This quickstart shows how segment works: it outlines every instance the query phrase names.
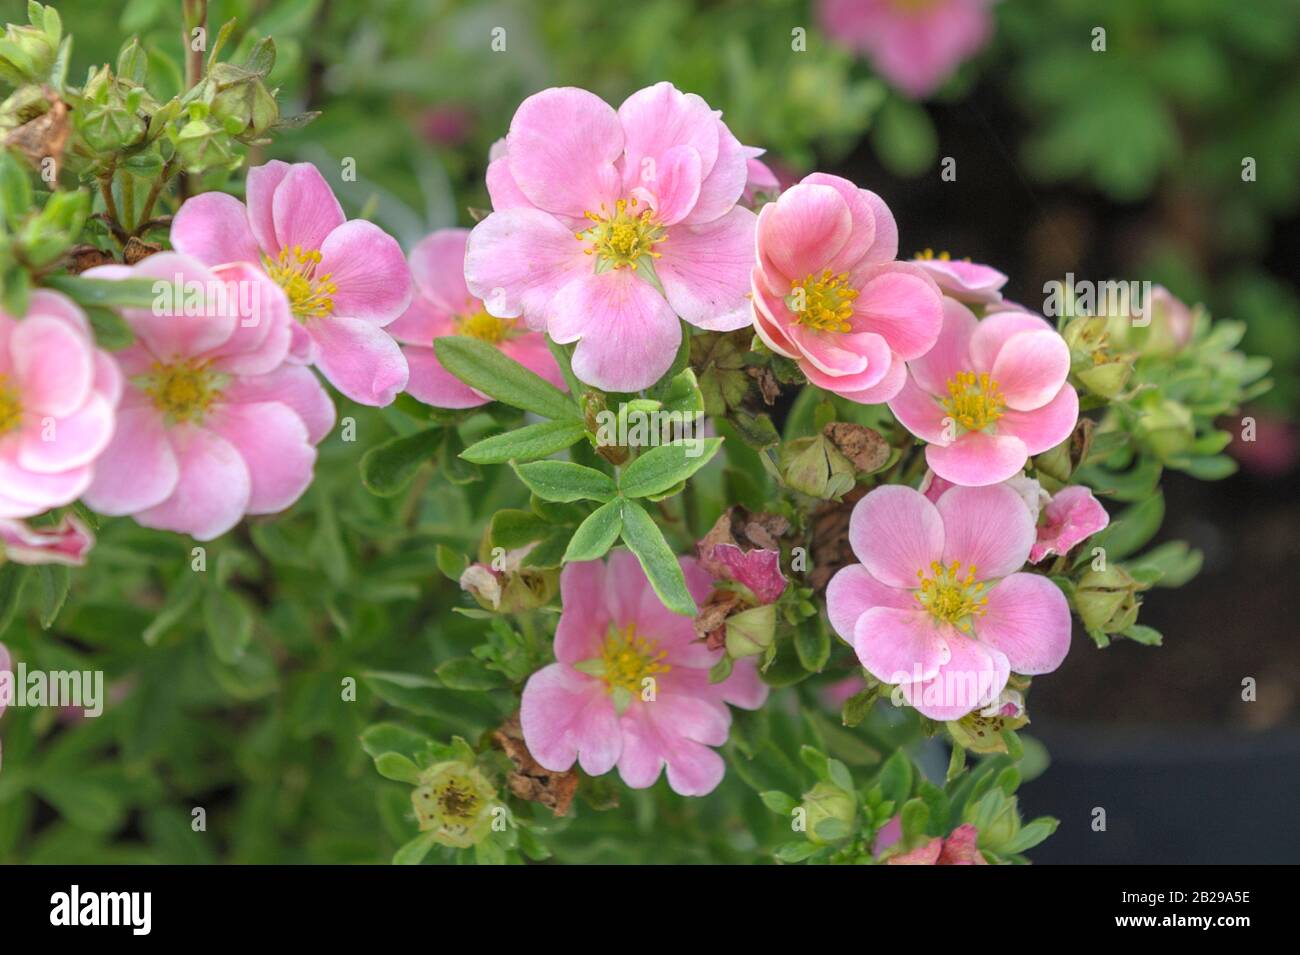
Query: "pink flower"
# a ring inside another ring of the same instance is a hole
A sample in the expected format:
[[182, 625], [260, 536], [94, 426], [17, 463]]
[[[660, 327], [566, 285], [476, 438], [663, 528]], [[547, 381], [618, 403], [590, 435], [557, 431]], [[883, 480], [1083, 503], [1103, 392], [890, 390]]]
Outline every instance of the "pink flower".
[[63, 516], [56, 526], [36, 528], [21, 520], [0, 519], [0, 555], [15, 563], [26, 564], [48, 564], [53, 563], [82, 566], [95, 542], [94, 534], [75, 516], [69, 514]]
[[347, 220], [333, 192], [314, 165], [272, 161], [248, 171], [246, 205], [221, 192], [206, 192], [188, 200], [174, 218], [171, 235], [173, 247], [211, 267], [238, 262], [253, 263], [286, 291], [294, 317], [292, 353], [296, 360], [312, 363], [346, 396], [364, 405], [387, 406], [406, 385], [408, 372], [402, 353], [384, 328], [402, 314], [412, 299], [410, 272], [397, 241], [366, 220]]
[[908, 852], [893, 856], [887, 860], [887, 865], [988, 865], [987, 861], [977, 847], [978, 831], [974, 825], [967, 823], [957, 827], [946, 837], [936, 837]]
[[[653, 785], [666, 764], [669, 785], [680, 795], [703, 795], [713, 790], [724, 776], [724, 761], [711, 748], [726, 741], [731, 719], [726, 703], [753, 710], [762, 704], [768, 692], [751, 660], [737, 661], [729, 678], [717, 684], [709, 683], [709, 670], [722, 655], [696, 640], [691, 618], [674, 614], [660, 603], [634, 556], [618, 550], [605, 561], [566, 564], [561, 575], [562, 612], [555, 638], [556, 662], [531, 675], [522, 694], [521, 723], [527, 748], [541, 765], [554, 772], [566, 771], [577, 761], [588, 775], [602, 775], [616, 766], [625, 784], [636, 789]], [[687, 585], [698, 603], [710, 590], [709, 576], [692, 558], [680, 558]]]
[[402, 350], [411, 372], [407, 391], [425, 404], [445, 408], [471, 408], [492, 400], [454, 377], [440, 365], [431, 345], [435, 338], [461, 334], [489, 342], [508, 356], [562, 389], [565, 383], [542, 335], [529, 331], [512, 318], [498, 318], [488, 313], [481, 301], [470, 294], [464, 279], [465, 250], [469, 229], [442, 229], [428, 236], [415, 246], [409, 259], [417, 291], [408, 309], [387, 330], [403, 345]]
[[835, 39], [866, 56], [876, 71], [895, 87], [912, 98], [924, 98], [940, 86], [958, 66], [979, 51], [991, 36], [993, 24], [988, 8], [994, 0], [821, 0], [819, 12], [824, 29]]
[[751, 272], [754, 330], [770, 349], [797, 362], [812, 384], [863, 404], [883, 402], [897, 394], [906, 377], [905, 361], [923, 356], [934, 344], [942, 323], [939, 287], [918, 264], [894, 262], [898, 246], [896, 221], [880, 197], [839, 177], [814, 172], [761, 209], [757, 230], [758, 265]]
[[931, 719], [952, 720], [997, 701], [1011, 671], [1032, 676], [1054, 671], [1069, 649], [1071, 626], [1068, 604], [1062, 592], [1045, 576], [1018, 572], [1025, 563], [1035, 539], [1034, 521], [1017, 493], [1007, 486], [951, 488], [934, 504], [918, 491], [898, 485], [875, 488], [855, 506], [850, 520], [849, 543], [862, 563], [848, 566], [833, 576], [826, 595], [831, 626], [854, 648], [863, 667], [881, 682], [898, 685], [904, 700]]
[[1043, 509], [1037, 529], [1037, 539], [1030, 552], [1030, 561], [1036, 564], [1052, 554], [1065, 555], [1076, 545], [1106, 527], [1109, 522], [1108, 514], [1089, 488], [1081, 486], [1069, 486], [1058, 492]]
[[944, 295], [968, 304], [992, 304], [1002, 301], [1001, 289], [1009, 279], [1005, 274], [989, 266], [971, 262], [967, 260], [953, 260], [945, 252], [935, 256], [929, 249], [919, 255], [913, 260], [933, 278]]
[[115, 408], [122, 389], [121, 375], [109, 355], [96, 348], [89, 324], [81, 309], [60, 294], [39, 289], [31, 294], [26, 317], [19, 321], [0, 311], [0, 518], [26, 518], [76, 500], [91, 482], [94, 462], [108, 445], [115, 429]]
[[468, 289], [498, 318], [522, 317], [532, 330], [546, 330], [557, 343], [578, 342], [572, 368], [580, 379], [600, 389], [629, 392], [650, 386], [669, 368], [682, 339], [678, 316], [694, 326], [729, 331], [748, 325], [747, 278], [753, 258], [754, 214], [737, 205], [748, 179], [746, 151], [706, 102], [664, 82], [636, 92], [616, 111], [592, 93], [572, 87], [547, 89], [526, 99], [515, 113], [503, 150], [495, 146], [486, 177], [494, 211], [470, 232], [465, 268]]
[[125, 309], [122, 314], [135, 334], [136, 342], [116, 355], [130, 382], [120, 404], [118, 432], [99, 462], [85, 500], [92, 508], [108, 515], [133, 515], [140, 524], [209, 540], [229, 530], [246, 514], [275, 513], [292, 505], [310, 483], [318, 443], [334, 425], [334, 409], [328, 395], [308, 368], [286, 362], [293, 326], [286, 295], [252, 264], [245, 262], [209, 269], [188, 256], [167, 252], [154, 255], [133, 266], [104, 266], [84, 273], [90, 278], [154, 278], [158, 297], [151, 310]]
[[774, 171], [765, 163], [758, 158], [766, 152], [762, 148], [745, 146], [744, 150], [747, 158], [747, 176], [746, 183], [742, 196], [742, 201], [751, 206], [759, 194], [774, 195], [780, 191], [780, 180]]
[[910, 363], [906, 383], [889, 404], [894, 416], [913, 434], [929, 443], [925, 460], [937, 475], [957, 485], [980, 486], [999, 483], [1022, 471], [1028, 458], [1058, 445], [1072, 432], [1078, 418], [1078, 396], [1066, 381], [1070, 365], [1069, 347], [1043, 318], [1021, 311], [1002, 311], [978, 321], [966, 306], [946, 296], [943, 300], [943, 328], [932, 350]]

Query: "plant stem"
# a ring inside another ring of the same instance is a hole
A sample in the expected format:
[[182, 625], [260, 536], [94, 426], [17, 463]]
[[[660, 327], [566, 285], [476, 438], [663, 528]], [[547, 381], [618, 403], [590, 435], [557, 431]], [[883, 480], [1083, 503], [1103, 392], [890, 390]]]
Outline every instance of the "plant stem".
[[123, 204], [126, 217], [122, 224], [127, 233], [132, 233], [134, 228], [135, 200], [135, 184], [133, 174], [125, 168], [122, 172], [122, 184]]

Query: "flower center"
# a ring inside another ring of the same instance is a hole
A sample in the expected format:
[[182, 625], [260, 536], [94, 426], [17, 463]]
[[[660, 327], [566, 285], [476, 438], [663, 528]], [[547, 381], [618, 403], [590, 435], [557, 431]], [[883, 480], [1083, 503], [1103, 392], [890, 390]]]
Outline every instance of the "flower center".
[[154, 406], [161, 411], [172, 421], [188, 421], [201, 419], [211, 403], [221, 397], [219, 386], [223, 383], [224, 377], [207, 369], [205, 361], [187, 359], [171, 365], [154, 364], [152, 373], [144, 383], [144, 391], [152, 398]]
[[0, 374], [0, 435], [4, 435], [16, 429], [20, 425], [22, 414], [22, 406], [17, 390], [9, 385], [8, 376]]
[[477, 311], [460, 316], [457, 321], [457, 333], [493, 344], [498, 344], [510, 336], [516, 324], [515, 320], [498, 318], [490, 314], [481, 307]]
[[332, 313], [334, 308], [333, 296], [337, 291], [336, 285], [330, 281], [332, 272], [316, 276], [315, 271], [321, 260], [320, 250], [305, 250], [300, 246], [282, 249], [275, 261], [264, 256], [264, 263], [267, 274], [284, 290], [289, 299], [292, 311], [301, 320], [326, 317]]
[[664, 662], [667, 656], [667, 650], [659, 650], [656, 642], [637, 635], [634, 625], [629, 623], [621, 632], [612, 627], [602, 647], [604, 670], [602, 677], [610, 693], [620, 689], [638, 695], [643, 691], [645, 679], [670, 671], [670, 665]]
[[445, 819], [452, 822], [465, 824], [475, 820], [480, 809], [481, 800], [471, 780], [453, 776], [434, 787], [434, 798]]
[[946, 567], [941, 562], [931, 562], [929, 577], [922, 569], [917, 572], [921, 587], [913, 593], [917, 601], [937, 619], [957, 626], [960, 630], [969, 632], [971, 625], [970, 618], [984, 614], [988, 599], [983, 593], [987, 584], [975, 581], [976, 567], [968, 564], [967, 573], [963, 576], [958, 561]]
[[853, 303], [860, 293], [849, 283], [848, 273], [833, 274], [826, 268], [819, 277], [811, 273], [802, 281], [792, 284], [790, 295], [785, 300], [787, 306], [796, 316], [796, 323], [821, 331], [847, 332], [851, 330], [850, 320], [853, 313]]
[[998, 383], [987, 373], [966, 372], [960, 372], [953, 378], [948, 379], [946, 385], [949, 396], [942, 401], [943, 407], [956, 424], [966, 431], [982, 431], [1001, 418], [1005, 410], [1005, 401], [999, 390]]
[[666, 238], [665, 229], [653, 220], [653, 210], [636, 211], [638, 199], [618, 199], [613, 213], [602, 202], [599, 214], [588, 211], [583, 214], [594, 225], [574, 235], [579, 241], [592, 243], [584, 252], [589, 255], [596, 255], [604, 267], [637, 269], [643, 258], [657, 259], [662, 255], [654, 250], [654, 246]]

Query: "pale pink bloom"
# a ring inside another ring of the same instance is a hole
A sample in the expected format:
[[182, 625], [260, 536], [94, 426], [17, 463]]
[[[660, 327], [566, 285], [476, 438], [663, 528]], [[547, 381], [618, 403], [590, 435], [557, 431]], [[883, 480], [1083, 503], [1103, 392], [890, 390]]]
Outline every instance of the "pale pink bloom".
[[[1021, 474], [1002, 482], [1017, 493], [1029, 511], [1033, 519], [1037, 521], [1041, 509], [1050, 500], [1050, 496], [1041, 486], [1037, 480]], [[918, 489], [932, 502], [936, 503], [947, 490], [957, 485], [938, 476], [932, 471], [927, 470]]]
[[942, 323], [939, 287], [918, 264], [897, 262], [898, 234], [894, 218], [880, 197], [840, 177], [815, 172], [762, 208], [757, 227], [758, 262], [751, 275], [754, 328], [761, 339], [776, 353], [795, 360], [812, 384], [860, 403], [880, 403], [896, 395], [906, 379], [905, 361], [921, 357], [934, 345]]
[[[666, 764], [669, 786], [680, 795], [703, 795], [713, 790], [724, 776], [724, 761], [712, 748], [726, 742], [731, 719], [727, 704], [755, 710], [768, 695], [752, 659], [738, 660], [727, 680], [710, 684], [709, 671], [722, 655], [696, 639], [692, 618], [673, 614], [659, 601], [634, 555], [617, 550], [605, 561], [566, 564], [561, 576], [562, 611], [553, 646], [558, 661], [531, 675], [522, 696], [521, 723], [528, 750], [543, 767], [556, 772], [568, 770], [576, 761], [588, 775], [601, 775], [616, 767], [627, 786], [640, 789], [654, 784]], [[709, 576], [692, 558], [679, 558], [689, 591], [700, 604], [711, 590]]]
[[95, 537], [80, 519], [70, 514], [65, 514], [56, 526], [36, 528], [22, 520], [0, 519], [0, 555], [12, 562], [23, 564], [62, 564], [76, 566], [84, 565], [88, 553], [94, 545]]
[[495, 317], [486, 311], [482, 301], [471, 295], [464, 281], [465, 250], [469, 229], [444, 229], [427, 236], [416, 245], [409, 258], [417, 292], [407, 310], [387, 330], [402, 346], [411, 373], [406, 391], [428, 405], [445, 408], [472, 408], [493, 400], [460, 381], [441, 366], [431, 345], [435, 338], [456, 335], [470, 336], [494, 345], [504, 354], [562, 389], [566, 385], [541, 333], [531, 332], [516, 319]]
[[889, 858], [886, 864], [891, 865], [988, 865], [987, 861], [977, 847], [978, 831], [974, 825], [967, 823], [957, 827], [946, 837], [936, 837], [909, 851]]
[[753, 256], [754, 214], [737, 205], [748, 179], [746, 151], [706, 102], [665, 82], [633, 93], [617, 111], [589, 91], [570, 87], [548, 89], [526, 99], [514, 114], [504, 148], [494, 147], [486, 178], [494, 212], [472, 229], [464, 268], [469, 289], [498, 318], [522, 317], [529, 326], [562, 343], [578, 342], [572, 366], [579, 379], [601, 389], [631, 393], [651, 385], [670, 367], [681, 340], [680, 318], [697, 327], [729, 331], [748, 325], [747, 286]]
[[780, 180], [774, 171], [765, 163], [758, 158], [766, 152], [763, 148], [746, 146], [744, 150], [747, 158], [747, 177], [741, 200], [748, 205], [752, 204], [759, 194], [774, 195], [780, 191]]
[[1179, 351], [1191, 342], [1195, 328], [1195, 317], [1192, 309], [1162, 286], [1156, 286], [1152, 291], [1148, 305], [1153, 323], [1158, 327], [1158, 333], [1168, 337], [1169, 351]]
[[954, 484], [973, 486], [996, 484], [1019, 473], [1030, 457], [1056, 446], [1071, 433], [1078, 419], [1078, 396], [1067, 380], [1070, 364], [1069, 348], [1059, 334], [1041, 317], [1022, 311], [1000, 311], [980, 320], [954, 298], [943, 298], [943, 327], [935, 346], [921, 358], [910, 361], [906, 383], [888, 405], [897, 419], [913, 434], [927, 442], [926, 459], [931, 470]]
[[964, 260], [954, 260], [943, 254], [935, 256], [927, 251], [913, 260], [935, 280], [944, 295], [968, 304], [992, 304], [1002, 301], [1001, 290], [1009, 279], [1005, 274], [989, 266]]
[[1089, 488], [1082, 486], [1068, 486], [1052, 496], [1040, 514], [1036, 541], [1030, 553], [1030, 562], [1038, 563], [1053, 554], [1064, 555], [1079, 543], [1105, 528], [1109, 522], [1108, 514]]
[[[202, 294], [201, 307], [177, 310], [166, 294], [149, 309], [122, 309], [136, 341], [116, 355], [129, 382], [121, 401], [117, 434], [100, 459], [85, 500], [93, 509], [109, 515], [133, 515], [140, 524], [209, 540], [232, 528], [245, 514], [275, 513], [292, 505], [310, 483], [318, 443], [333, 426], [335, 412], [331, 400], [309, 368], [286, 362], [293, 324], [286, 295], [247, 260], [210, 270], [189, 256], [164, 251], [133, 266], [103, 266], [84, 273], [88, 278], [149, 278], [160, 288], [186, 288]], [[215, 290], [224, 283], [232, 291], [220, 296]]]
[[989, 7], [994, 0], [820, 0], [819, 13], [822, 26], [832, 38], [866, 56], [876, 71], [892, 85], [912, 98], [924, 98], [933, 92], [963, 63], [984, 47], [992, 34], [993, 22]]
[[1035, 539], [1034, 521], [1015, 490], [1003, 485], [979, 488], [953, 487], [934, 504], [918, 491], [898, 485], [875, 488], [854, 507], [850, 522], [849, 541], [861, 564], [850, 565], [833, 576], [827, 591], [827, 613], [836, 632], [853, 646], [863, 667], [878, 680], [899, 686], [904, 701], [935, 720], [955, 720], [998, 699], [1011, 672], [1033, 675], [1051, 672], [1059, 666], [1069, 649], [1071, 626], [1068, 604], [1058, 587], [1044, 576], [1021, 572]]
[[122, 389], [121, 374], [109, 355], [96, 347], [89, 323], [81, 309], [64, 296], [44, 289], [32, 292], [25, 318], [18, 321], [0, 311], [0, 518], [25, 518], [77, 500], [92, 480], [94, 462], [109, 444], [115, 428], [115, 408]]
[[383, 329], [404, 312], [412, 296], [410, 272], [398, 242], [374, 224], [360, 219], [348, 220], [329, 186], [313, 164], [272, 161], [247, 172], [247, 205], [222, 192], [206, 192], [187, 200], [175, 217], [171, 233], [173, 247], [211, 267], [238, 262], [253, 263], [286, 291], [294, 317], [291, 353], [295, 360], [314, 364], [344, 395], [364, 405], [387, 406], [406, 385], [408, 369], [398, 346]]

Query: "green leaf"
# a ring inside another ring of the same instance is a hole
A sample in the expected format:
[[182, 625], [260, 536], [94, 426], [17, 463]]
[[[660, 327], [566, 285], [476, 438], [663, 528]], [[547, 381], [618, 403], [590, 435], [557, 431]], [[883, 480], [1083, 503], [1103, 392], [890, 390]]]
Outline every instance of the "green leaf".
[[1140, 624], [1132, 624], [1121, 632], [1126, 637], [1142, 644], [1150, 646], [1160, 646], [1164, 640], [1161, 633], [1153, 628]]
[[508, 357], [489, 343], [467, 336], [444, 336], [433, 341], [436, 355], [445, 369], [470, 386], [512, 406], [556, 420], [582, 421], [579, 410], [573, 401], [556, 387]]
[[436, 674], [445, 686], [453, 690], [477, 691], [507, 687], [510, 683], [501, 673], [490, 670], [480, 661], [472, 656], [449, 659], [437, 667]]
[[232, 664], [238, 661], [252, 640], [253, 624], [252, 615], [245, 603], [229, 591], [212, 587], [206, 593], [203, 604], [203, 618], [208, 637], [214, 653], [223, 663]]
[[442, 437], [442, 429], [434, 427], [406, 436], [399, 436], [369, 450], [362, 458], [360, 466], [363, 483], [371, 493], [385, 497], [393, 496], [399, 493], [410, 483], [419, 467], [431, 459], [437, 453]]
[[165, 288], [160, 291], [170, 304], [173, 289], [170, 283], [165, 280], [138, 278], [115, 280], [56, 275], [47, 278], [45, 283], [71, 298], [80, 305], [88, 307], [151, 309], [161, 293], [156, 288], [160, 280]]
[[1057, 819], [1049, 817], [1039, 817], [1022, 827], [1018, 834], [1000, 850], [1007, 854], [1014, 854], [1023, 852], [1039, 844], [1054, 833], [1059, 824]]
[[27, 575], [25, 566], [10, 562], [0, 566], [0, 636], [4, 633], [16, 614]]
[[523, 462], [544, 458], [573, 444], [585, 435], [585, 426], [580, 421], [548, 421], [531, 425], [481, 440], [467, 448], [460, 456], [476, 464], [495, 464], [515, 460]]
[[38, 575], [41, 585], [41, 602], [39, 617], [41, 627], [48, 630], [53, 624], [66, 601], [70, 584], [70, 571], [66, 565], [49, 564], [38, 567]]
[[1092, 545], [1085, 550], [1089, 560], [1092, 547], [1097, 546], [1104, 548], [1108, 562], [1116, 561], [1136, 551], [1150, 540], [1157, 532], [1163, 519], [1165, 510], [1163, 494], [1157, 493], [1140, 503], [1128, 508], [1105, 530], [1093, 538]]
[[542, 539], [552, 533], [553, 525], [532, 512], [515, 509], [503, 509], [493, 515], [490, 526], [489, 535], [492, 544], [509, 550], [513, 550]]
[[419, 783], [420, 770], [408, 757], [396, 752], [385, 752], [374, 758], [374, 763], [377, 771], [386, 778], [399, 782], [415, 785]]
[[664, 605], [674, 612], [686, 616], [694, 616], [697, 612], [696, 605], [687, 588], [679, 562], [664, 538], [660, 529], [641, 506], [630, 501], [625, 501], [622, 511], [623, 526], [621, 532], [622, 540], [637, 557], [652, 586]]
[[653, 448], [643, 453], [628, 465], [622, 474], [619, 486], [622, 494], [627, 497], [636, 498], [659, 494], [686, 480], [711, 460], [722, 444], [722, 438], [707, 438], [696, 444], [689, 442], [678, 442]]
[[608, 501], [616, 495], [617, 488], [612, 478], [600, 471], [570, 462], [560, 461], [539, 461], [515, 466], [515, 471], [527, 487], [544, 500], [564, 503], [586, 499]]
[[820, 851], [822, 847], [814, 843], [806, 841], [786, 843], [776, 849], [775, 857], [782, 862], [791, 863], [803, 861]]
[[419, 865], [435, 844], [434, 838], [437, 833], [432, 831], [420, 834], [397, 850], [392, 859], [393, 865]]
[[807, 622], [796, 630], [794, 641], [796, 652], [804, 669], [810, 672], [820, 672], [828, 660], [832, 649], [830, 637], [827, 631], [815, 619]]
[[911, 793], [913, 777], [913, 771], [910, 758], [900, 749], [887, 759], [880, 773], [879, 782], [884, 797], [900, 805]]
[[566, 563], [594, 560], [603, 556], [617, 540], [623, 528], [623, 499], [615, 499], [594, 510], [580, 526], [569, 541], [562, 560]]
[[365, 752], [373, 758], [389, 752], [399, 753], [414, 762], [418, 762], [427, 756], [433, 742], [431, 738], [422, 733], [394, 723], [379, 723], [368, 727], [360, 736], [361, 744]]
[[779, 815], [789, 817], [798, 804], [794, 798], [782, 791], [770, 790], [759, 794], [761, 800], [768, 809]]

